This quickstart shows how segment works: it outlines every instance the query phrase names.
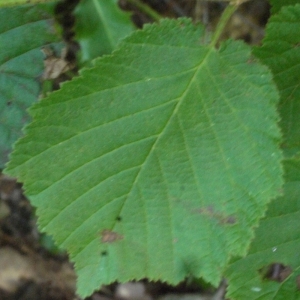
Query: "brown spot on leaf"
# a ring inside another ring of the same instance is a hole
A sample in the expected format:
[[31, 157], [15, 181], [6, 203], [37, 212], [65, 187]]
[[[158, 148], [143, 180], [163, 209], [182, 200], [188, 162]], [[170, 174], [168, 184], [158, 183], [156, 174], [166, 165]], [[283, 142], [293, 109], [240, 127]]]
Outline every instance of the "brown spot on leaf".
[[227, 215], [224, 213], [216, 211], [212, 205], [209, 205], [209, 206], [195, 210], [197, 212], [201, 214], [201, 215], [205, 215], [212, 218], [216, 219], [220, 224], [230, 224], [228, 225], [234, 224], [237, 222], [236, 217], [235, 217], [232, 215]]
[[122, 238], [124, 237], [116, 232], [112, 231], [108, 229], [104, 229], [101, 233], [101, 241], [104, 243], [111, 243], [124, 239]]
[[300, 276], [297, 276], [296, 279], [296, 284], [299, 291], [300, 289]]
[[233, 216], [229, 216], [227, 217], [222, 220], [224, 224], [235, 224], [236, 222], [236, 218]]
[[261, 269], [260, 272], [262, 275], [264, 279], [272, 280], [273, 281], [282, 282], [289, 277], [292, 272], [292, 269], [288, 266], [278, 263], [274, 263], [269, 265], [268, 266]]

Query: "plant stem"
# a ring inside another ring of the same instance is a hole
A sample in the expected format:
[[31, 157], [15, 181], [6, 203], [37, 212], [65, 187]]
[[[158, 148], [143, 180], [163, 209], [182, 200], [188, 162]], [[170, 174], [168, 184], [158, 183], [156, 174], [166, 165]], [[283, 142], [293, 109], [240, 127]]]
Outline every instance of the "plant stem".
[[155, 21], [159, 21], [161, 18], [162, 20], [162, 16], [159, 14], [153, 9], [148, 5], [143, 3], [139, 0], [128, 0], [126, 1], [134, 5], [140, 9], [143, 12], [149, 16]]
[[217, 27], [212, 37], [212, 39], [210, 45], [211, 47], [215, 47], [220, 37], [223, 32], [226, 25], [228, 21], [235, 11], [237, 9], [238, 5], [233, 5], [229, 4], [225, 9], [222, 14], [220, 19], [217, 25]]

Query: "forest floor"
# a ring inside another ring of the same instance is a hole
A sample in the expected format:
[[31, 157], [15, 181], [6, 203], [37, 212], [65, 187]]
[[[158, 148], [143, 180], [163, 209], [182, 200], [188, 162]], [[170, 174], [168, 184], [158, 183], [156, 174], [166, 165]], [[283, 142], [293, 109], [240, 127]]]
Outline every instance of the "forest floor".
[[[34, 210], [22, 192], [21, 185], [14, 180], [1, 175], [0, 180], [0, 300], [80, 300], [75, 294], [76, 275], [66, 253], [59, 252], [49, 237], [39, 233], [34, 215]], [[174, 287], [161, 283], [156, 283], [144, 281], [121, 284], [115, 283], [109, 286], [102, 287], [86, 300], [152, 300], [156, 299], [165, 300], [218, 300], [225, 299], [226, 281], [223, 281], [218, 289], [214, 289], [202, 281], [188, 280]], [[259, 45], [264, 35], [264, 28], [270, 14], [270, 6], [266, 0], [253, 0], [242, 4], [229, 23], [222, 38], [240, 39], [252, 45]], [[198, 0], [143, 0], [162, 16], [174, 18], [183, 17], [191, 17], [196, 21], [204, 23], [209, 30], [213, 30], [222, 11], [227, 3], [223, 1], [217, 2]], [[119, 0], [121, 8], [132, 12], [132, 20], [140, 28], [146, 23], [152, 22], [151, 18], [137, 8], [128, 0]]]

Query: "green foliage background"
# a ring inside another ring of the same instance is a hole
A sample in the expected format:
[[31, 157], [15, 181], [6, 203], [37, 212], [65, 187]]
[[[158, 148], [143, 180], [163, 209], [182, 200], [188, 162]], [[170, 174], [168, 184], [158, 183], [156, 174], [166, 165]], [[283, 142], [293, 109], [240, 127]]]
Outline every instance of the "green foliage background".
[[[229, 280], [228, 296], [232, 299], [300, 299], [299, 287], [299, 273], [300, 261], [298, 253], [300, 252], [299, 213], [300, 196], [299, 149], [300, 126], [298, 118], [300, 111], [300, 84], [299, 80], [300, 68], [300, 55], [299, 48], [300, 38], [298, 33], [300, 24], [300, 5], [283, 7], [281, 11], [270, 18], [266, 31], [266, 35], [262, 47], [254, 48], [254, 54], [271, 69], [280, 94], [279, 110], [281, 117], [280, 126], [283, 133], [283, 141], [281, 145], [286, 158], [284, 162], [285, 170], [285, 182], [283, 195], [271, 203], [266, 216], [261, 222], [255, 234], [255, 238], [246, 257], [241, 259], [234, 259], [227, 272]], [[290, 275], [281, 282], [268, 280], [264, 276], [264, 272], [274, 263], [281, 264], [290, 270]]]
[[271, 69], [277, 86], [280, 93], [281, 100], [279, 106], [279, 110], [281, 117], [280, 126], [283, 133], [284, 140], [281, 146], [286, 156], [292, 156], [300, 151], [300, 121], [298, 117], [300, 110], [300, 86], [299, 82], [300, 66], [300, 56], [299, 45], [300, 39], [298, 34], [300, 23], [300, 4], [293, 6], [287, 6], [282, 9], [279, 14], [276, 14], [271, 18], [267, 27], [267, 33], [262, 46], [254, 49], [254, 54], [265, 64]]

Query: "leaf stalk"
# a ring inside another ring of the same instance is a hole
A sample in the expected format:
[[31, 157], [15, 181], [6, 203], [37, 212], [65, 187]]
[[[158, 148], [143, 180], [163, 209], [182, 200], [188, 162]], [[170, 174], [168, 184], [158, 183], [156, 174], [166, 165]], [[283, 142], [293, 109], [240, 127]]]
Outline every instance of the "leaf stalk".
[[126, 1], [134, 5], [138, 8], [143, 12], [149, 16], [155, 21], [160, 21], [158, 20], [162, 19], [162, 16], [159, 14], [153, 9], [148, 5], [141, 2], [142, 1], [136, 0], [128, 0]]
[[231, 4], [227, 5], [221, 16], [221, 17], [217, 25], [217, 27], [213, 34], [210, 44], [211, 47], [215, 47], [229, 20], [233, 14], [236, 10], [238, 6], [239, 5], [234, 5]]

